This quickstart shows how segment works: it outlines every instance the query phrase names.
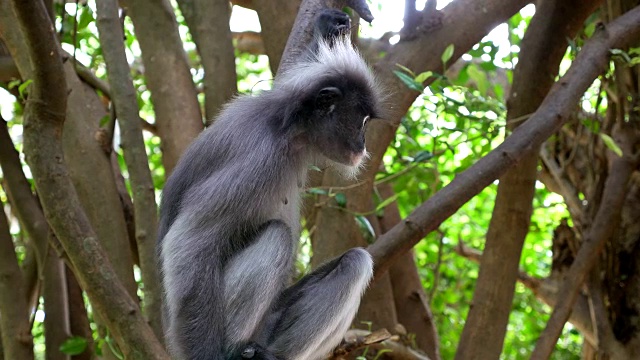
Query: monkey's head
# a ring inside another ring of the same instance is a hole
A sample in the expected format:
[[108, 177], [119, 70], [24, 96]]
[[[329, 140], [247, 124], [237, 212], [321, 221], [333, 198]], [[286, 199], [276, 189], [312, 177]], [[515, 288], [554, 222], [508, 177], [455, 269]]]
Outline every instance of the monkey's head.
[[372, 73], [360, 55], [352, 46], [348, 37], [338, 36], [330, 40], [318, 39], [317, 49], [308, 59], [293, 66], [278, 78], [274, 87], [282, 97], [286, 97], [285, 122], [284, 127], [288, 129], [292, 125], [304, 133], [311, 150], [342, 166], [343, 173], [353, 175], [366, 156], [365, 139], [365, 131], [369, 120], [380, 117], [380, 92]]
[[369, 88], [366, 82], [356, 78], [345, 76], [338, 76], [319, 83], [314, 94], [309, 108], [313, 109], [309, 115], [305, 125], [310, 144], [316, 151], [334, 162], [348, 166], [357, 168], [366, 157], [365, 135], [366, 127], [371, 119], [377, 117], [376, 102], [376, 95]]

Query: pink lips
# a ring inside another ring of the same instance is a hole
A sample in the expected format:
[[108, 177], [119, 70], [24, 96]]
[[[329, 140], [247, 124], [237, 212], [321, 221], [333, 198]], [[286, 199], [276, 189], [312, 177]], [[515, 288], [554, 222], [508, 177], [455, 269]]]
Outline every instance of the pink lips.
[[364, 151], [359, 153], [354, 153], [350, 154], [350, 162], [351, 166], [359, 166], [365, 156], [366, 152], [367, 151]]

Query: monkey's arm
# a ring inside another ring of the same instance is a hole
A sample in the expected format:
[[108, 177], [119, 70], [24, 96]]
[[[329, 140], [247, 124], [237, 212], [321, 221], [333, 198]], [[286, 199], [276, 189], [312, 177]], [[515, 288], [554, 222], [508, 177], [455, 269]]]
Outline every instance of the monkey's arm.
[[224, 282], [225, 286], [225, 313], [226, 333], [229, 342], [234, 345], [244, 343], [251, 339], [264, 316], [273, 304], [273, 300], [284, 290], [284, 285], [288, 281], [294, 258], [294, 240], [290, 229], [283, 221], [273, 220], [265, 223], [249, 246], [233, 257], [225, 268]]
[[285, 359], [297, 359], [314, 360], [322, 358], [339, 343], [351, 324], [359, 306], [361, 296], [373, 275], [371, 255], [363, 249], [357, 248], [348, 251], [341, 256], [323, 265], [283, 292], [272, 311], [266, 318], [265, 324], [260, 333], [261, 341], [267, 344], [267, 349], [274, 354]]

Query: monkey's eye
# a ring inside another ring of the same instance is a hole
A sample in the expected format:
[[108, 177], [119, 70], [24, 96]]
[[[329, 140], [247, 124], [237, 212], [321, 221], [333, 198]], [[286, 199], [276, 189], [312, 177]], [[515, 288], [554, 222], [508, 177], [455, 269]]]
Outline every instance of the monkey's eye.
[[370, 116], [368, 115], [364, 117], [363, 122], [363, 126], [365, 126], [370, 119]]

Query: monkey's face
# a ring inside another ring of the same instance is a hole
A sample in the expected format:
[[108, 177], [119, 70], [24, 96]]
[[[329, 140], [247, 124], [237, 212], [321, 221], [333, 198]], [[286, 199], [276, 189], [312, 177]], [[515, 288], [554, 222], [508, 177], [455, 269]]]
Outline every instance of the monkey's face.
[[315, 108], [312, 128], [310, 132], [312, 145], [316, 147], [318, 151], [331, 160], [352, 167], [358, 167], [366, 156], [365, 135], [367, 124], [374, 115], [371, 97], [360, 89], [329, 87], [324, 87], [319, 91], [315, 100]]

